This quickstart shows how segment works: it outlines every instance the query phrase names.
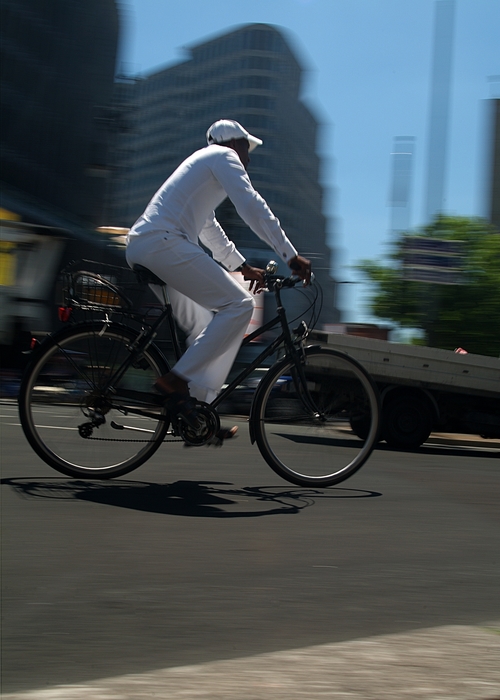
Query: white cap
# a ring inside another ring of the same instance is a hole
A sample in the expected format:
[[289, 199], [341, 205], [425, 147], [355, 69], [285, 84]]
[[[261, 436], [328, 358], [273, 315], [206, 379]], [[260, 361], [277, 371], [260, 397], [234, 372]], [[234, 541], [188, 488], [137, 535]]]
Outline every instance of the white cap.
[[216, 122], [209, 128], [206, 135], [208, 144], [219, 143], [224, 143], [234, 139], [246, 139], [249, 143], [249, 152], [253, 151], [257, 146], [262, 145], [263, 141], [248, 133], [241, 124], [233, 120], [224, 119]]

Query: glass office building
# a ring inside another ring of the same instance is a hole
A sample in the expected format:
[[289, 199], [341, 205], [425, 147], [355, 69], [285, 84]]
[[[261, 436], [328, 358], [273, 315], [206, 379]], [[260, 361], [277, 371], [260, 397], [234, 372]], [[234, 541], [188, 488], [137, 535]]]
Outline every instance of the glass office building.
[[[266, 200], [298, 250], [312, 260], [325, 297], [322, 319], [326, 323], [338, 320], [338, 313], [333, 306], [333, 282], [330, 276], [332, 252], [327, 242], [327, 228], [322, 205], [323, 191], [319, 181], [320, 160], [316, 152], [318, 123], [308, 108], [300, 99], [302, 69], [284, 35], [269, 25], [256, 24], [243, 27], [189, 48], [187, 60], [139, 78], [119, 80], [116, 85], [116, 106], [124, 117], [115, 143], [113, 188], [108, 206], [110, 221], [113, 225], [129, 227], [142, 212], [152, 195], [185, 157], [195, 150], [206, 145], [205, 133], [210, 124], [221, 118], [236, 119], [265, 143], [252, 153], [249, 173], [253, 184]], [[217, 212], [218, 218], [230, 237], [251, 262], [261, 264], [273, 256], [270, 249], [249, 230], [226, 199]]]
[[3, 206], [12, 209], [26, 220], [51, 225], [57, 215], [59, 221], [77, 221], [84, 225], [101, 223], [107, 168], [107, 144], [112, 116], [109, 109], [112, 98], [119, 31], [118, 9], [114, 0], [0, 0], [1, 39], [0, 74], [2, 109], [0, 138], [2, 193]]

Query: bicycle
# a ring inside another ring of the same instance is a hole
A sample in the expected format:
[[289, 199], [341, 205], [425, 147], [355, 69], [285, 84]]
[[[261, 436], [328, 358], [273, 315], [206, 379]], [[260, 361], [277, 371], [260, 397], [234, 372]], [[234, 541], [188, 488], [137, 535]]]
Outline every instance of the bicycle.
[[[221, 423], [217, 409], [256, 369], [278, 351], [281, 357], [270, 366], [255, 391], [248, 419], [249, 429], [251, 442], [256, 443], [265, 461], [279, 476], [296, 485], [327, 487], [347, 479], [365, 463], [377, 443], [380, 409], [378, 391], [367, 371], [353, 358], [341, 352], [305, 344], [310, 331], [303, 320], [292, 332], [281, 299], [281, 291], [292, 288], [301, 280], [276, 274], [277, 263], [268, 263], [265, 276], [267, 290], [275, 295], [276, 316], [243, 339], [244, 346], [279, 326], [281, 331], [220, 393], [210, 405], [198, 401], [201, 428], [194, 430], [166, 410], [165, 398], [153, 392], [155, 379], [170, 370], [168, 360], [154, 341], [163, 322], [167, 322], [176, 359], [182, 354], [165, 285], [150, 271], [138, 265], [132, 271], [100, 264], [98, 273], [72, 266], [63, 272], [65, 305], [60, 308], [60, 317], [70, 325], [46, 337], [34, 352], [21, 383], [19, 402], [21, 425], [31, 446], [41, 459], [62, 474], [77, 478], [106, 479], [130, 473], [152, 456], [164, 441], [197, 446], [214, 443]], [[162, 292], [163, 303], [158, 316], [136, 310], [119, 281], [119, 274], [131, 273], [137, 285], [158, 285]], [[75, 309], [90, 314], [90, 320], [72, 322]]]

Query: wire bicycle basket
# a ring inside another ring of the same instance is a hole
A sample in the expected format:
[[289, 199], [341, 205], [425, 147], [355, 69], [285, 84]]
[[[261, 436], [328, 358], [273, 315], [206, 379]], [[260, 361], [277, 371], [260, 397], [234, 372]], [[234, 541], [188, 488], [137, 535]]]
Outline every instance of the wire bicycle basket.
[[134, 316], [135, 312], [141, 305], [145, 292], [149, 291], [147, 287], [139, 282], [134, 272], [129, 268], [88, 260], [73, 261], [61, 272], [59, 300], [60, 308], [65, 309], [76, 309], [84, 312], [115, 313]]
[[126, 293], [126, 282], [132, 283], [135, 278], [132, 270], [88, 260], [82, 260], [77, 262], [70, 263], [61, 273], [63, 303], [69, 307], [90, 311], [94, 310], [127, 311], [132, 309], [133, 305], [131, 300]]

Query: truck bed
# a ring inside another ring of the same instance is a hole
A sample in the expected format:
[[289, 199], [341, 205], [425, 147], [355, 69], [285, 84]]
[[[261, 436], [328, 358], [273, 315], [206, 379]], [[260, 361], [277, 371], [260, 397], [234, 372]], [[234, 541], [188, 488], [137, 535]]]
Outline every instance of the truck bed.
[[376, 381], [387, 383], [392, 382], [429, 389], [468, 393], [480, 396], [500, 397], [500, 359], [474, 354], [461, 354], [441, 349], [393, 343], [385, 341], [321, 331], [313, 331], [309, 337], [310, 342], [344, 352], [360, 362], [368, 371]]

